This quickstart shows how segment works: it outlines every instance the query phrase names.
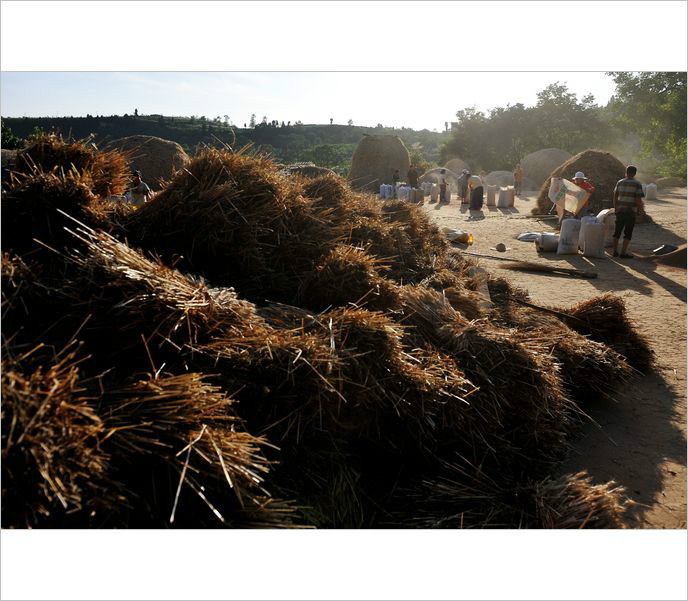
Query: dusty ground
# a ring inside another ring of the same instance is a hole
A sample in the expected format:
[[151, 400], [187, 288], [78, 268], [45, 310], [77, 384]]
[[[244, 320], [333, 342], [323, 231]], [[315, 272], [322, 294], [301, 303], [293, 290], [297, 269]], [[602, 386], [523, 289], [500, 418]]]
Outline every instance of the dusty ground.
[[[598, 404], [588, 411], [597, 424], [587, 423], [576, 440], [574, 452], [562, 467], [562, 473], [585, 469], [598, 481], [615, 480], [626, 488], [629, 496], [639, 503], [636, 509], [637, 526], [648, 528], [686, 528], [686, 271], [637, 260], [606, 259], [589, 259], [582, 256], [548, 254], [538, 258], [533, 244], [515, 240], [518, 234], [527, 231], [554, 231], [552, 221], [541, 221], [531, 217], [530, 212], [535, 203], [536, 192], [530, 192], [517, 199], [513, 209], [486, 208], [474, 213], [453, 199], [449, 205], [426, 204], [425, 209], [439, 225], [472, 230], [475, 241], [469, 251], [535, 261], [546, 261], [553, 265], [597, 270], [598, 279], [565, 278], [499, 270], [507, 278], [529, 291], [533, 302], [565, 307], [606, 292], [614, 292], [624, 298], [630, 315], [638, 327], [650, 340], [657, 355], [659, 365], [656, 373], [633, 381], [627, 389], [621, 391], [617, 403]], [[676, 188], [659, 193], [659, 200], [646, 202], [646, 208], [654, 222], [636, 225], [630, 251], [644, 256], [663, 243], [677, 245], [686, 241], [686, 188]], [[479, 258], [480, 264], [489, 270], [498, 270], [500, 262]], [[501, 254], [489, 249], [501, 241], [511, 250]]]

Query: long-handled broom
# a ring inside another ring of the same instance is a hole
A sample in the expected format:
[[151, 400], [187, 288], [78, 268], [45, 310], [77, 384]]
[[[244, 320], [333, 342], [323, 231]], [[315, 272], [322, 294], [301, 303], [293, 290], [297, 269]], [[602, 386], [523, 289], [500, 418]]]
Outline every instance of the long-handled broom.
[[462, 254], [497, 260], [510, 263], [501, 268], [517, 271], [522, 271], [538, 273], [546, 273], [554, 275], [563, 275], [591, 279], [597, 278], [597, 272], [588, 270], [582, 270], [570, 268], [563, 268], [558, 266], [554, 266], [504, 257], [500, 257], [465, 251], [458, 251]]

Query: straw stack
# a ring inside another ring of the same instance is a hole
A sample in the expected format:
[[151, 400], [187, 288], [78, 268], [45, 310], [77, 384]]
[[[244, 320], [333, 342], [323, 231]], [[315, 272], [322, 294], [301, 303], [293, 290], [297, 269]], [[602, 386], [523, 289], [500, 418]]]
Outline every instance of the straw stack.
[[613, 395], [612, 384], [622, 382], [651, 360], [623, 342], [641, 340], [625, 315], [622, 302], [609, 295], [573, 309], [564, 321], [521, 307], [512, 298], [528, 298], [506, 280], [488, 276], [490, 307], [468, 261], [451, 254], [438, 230], [418, 207], [353, 192], [345, 181], [330, 173], [316, 178], [286, 177], [267, 158], [206, 148], [190, 160], [151, 201], [135, 212], [113, 210], [86, 171], [54, 172], [48, 164], [17, 177], [2, 203], [16, 230], [4, 238], [2, 270], [3, 348], [3, 526], [360, 527], [402, 526], [539, 527], [619, 526], [625, 518], [622, 491], [609, 484], [594, 484], [581, 475], [553, 482], [551, 472], [567, 448], [570, 434], [584, 417], [579, 405]]

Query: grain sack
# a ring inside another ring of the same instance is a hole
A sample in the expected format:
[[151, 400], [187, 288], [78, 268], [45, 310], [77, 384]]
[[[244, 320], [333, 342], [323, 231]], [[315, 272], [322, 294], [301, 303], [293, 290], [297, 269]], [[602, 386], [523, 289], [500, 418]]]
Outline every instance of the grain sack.
[[486, 206], [496, 206], [496, 201], [495, 201], [497, 186], [493, 185], [487, 185], [487, 193]]
[[648, 200], [653, 200], [657, 199], [657, 185], [653, 183], [649, 183], [645, 188], [645, 199]]
[[557, 254], [578, 254], [578, 245], [581, 226], [581, 222], [577, 219], [569, 218], [562, 221], [560, 232]]
[[[605, 231], [604, 224], [597, 221], [593, 222], [589, 222], [585, 224], [585, 236], [582, 250], [585, 257], [604, 258], [604, 237]], [[583, 232], [583, 225], [581, 230]]]
[[582, 250], [583, 248], [587, 227], [590, 224], [598, 223], [597, 216], [590, 216], [586, 215], [581, 218], [581, 230], [580, 230], [578, 247]]
[[614, 209], [603, 209], [597, 216], [598, 220], [604, 224], [605, 230], [605, 245], [607, 246], [613, 244], [613, 235], [615, 230], [616, 218]]
[[507, 193], [509, 205], [508, 206], [510, 207], [514, 207], [515, 201], [515, 187], [513, 186], [508, 186], [507, 189]]
[[507, 208], [511, 206], [510, 204], [511, 200], [511, 195], [508, 188], [504, 187], [500, 187], [499, 193], [496, 206], [499, 208]]
[[575, 215], [578, 213], [588, 200], [590, 193], [568, 180], [559, 178], [552, 178], [549, 188], [548, 195], [549, 199], [552, 203], [556, 204], [558, 208], [563, 209]]
[[537, 250], [541, 252], [556, 252], [558, 248], [559, 240], [559, 235], [551, 233], [543, 233], [538, 236], [535, 242]]

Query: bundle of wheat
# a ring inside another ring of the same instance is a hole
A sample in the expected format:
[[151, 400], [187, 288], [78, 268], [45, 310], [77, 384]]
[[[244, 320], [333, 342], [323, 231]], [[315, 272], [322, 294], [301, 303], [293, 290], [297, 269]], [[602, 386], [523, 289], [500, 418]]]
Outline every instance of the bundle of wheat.
[[106, 448], [110, 450], [112, 470], [131, 493], [130, 507], [122, 510], [114, 519], [129, 526], [157, 523], [161, 527], [167, 523], [185, 526], [222, 524], [234, 525], [242, 519], [242, 510], [247, 507], [255, 511], [266, 494], [263, 485], [270, 463], [262, 454], [267, 441], [244, 432], [232, 406], [234, 401], [218, 388], [207, 383], [201, 374], [188, 373], [183, 375], [149, 376], [124, 387], [107, 391], [99, 403], [108, 429]]
[[643, 373], [647, 373], [654, 366], [654, 352], [645, 336], [640, 333], [628, 317], [624, 301], [619, 297], [609, 293], [578, 304], [563, 312], [569, 316], [561, 318], [567, 326], [583, 335], [606, 345], [625, 358], [631, 367]]
[[45, 134], [40, 136], [29, 146], [18, 153], [14, 170], [23, 173], [33, 172], [36, 168], [48, 172], [55, 170], [59, 173], [63, 172], [76, 171], [94, 195], [105, 197], [123, 194], [130, 180], [130, 175], [127, 156], [118, 150], [101, 151], [88, 139], [71, 142], [66, 141], [56, 134]]
[[351, 304], [372, 309], [382, 309], [392, 307], [397, 303], [396, 287], [379, 274], [380, 263], [361, 249], [349, 246], [337, 246], [331, 253], [324, 257], [320, 264], [306, 278], [299, 293], [300, 305], [317, 310], [323, 310], [333, 306], [343, 306]]
[[397, 525], [430, 528], [534, 528], [542, 529], [625, 528], [631, 519], [630, 512], [635, 503], [625, 495], [625, 490], [612, 481], [595, 485], [586, 472], [565, 475], [556, 479], [550, 477], [523, 483], [504, 483], [462, 457], [452, 462], [443, 462], [441, 469], [433, 478], [425, 478], [411, 488], [399, 491], [396, 499], [399, 509], [394, 514]]
[[78, 353], [78, 345], [70, 344], [52, 358], [42, 344], [17, 355], [22, 351], [4, 342], [2, 366], [2, 466], [3, 527], [30, 527], [47, 525], [60, 526], [75, 522], [88, 523], [93, 515], [108, 511], [125, 500], [122, 491], [107, 478], [109, 454], [101, 447], [106, 435], [106, 427], [92, 405], [80, 379], [79, 364], [88, 358]]
[[18, 174], [14, 176], [2, 200], [3, 217], [2, 222], [3, 247], [19, 253], [24, 253], [41, 248], [45, 245], [60, 250], [75, 240], [64, 229], [74, 225], [74, 220], [68, 218], [65, 213], [92, 227], [107, 229], [115, 229], [115, 224], [126, 212], [125, 206], [93, 195], [91, 188], [81, 175], [74, 170], [66, 172], [47, 172], [37, 168], [26, 174]]

